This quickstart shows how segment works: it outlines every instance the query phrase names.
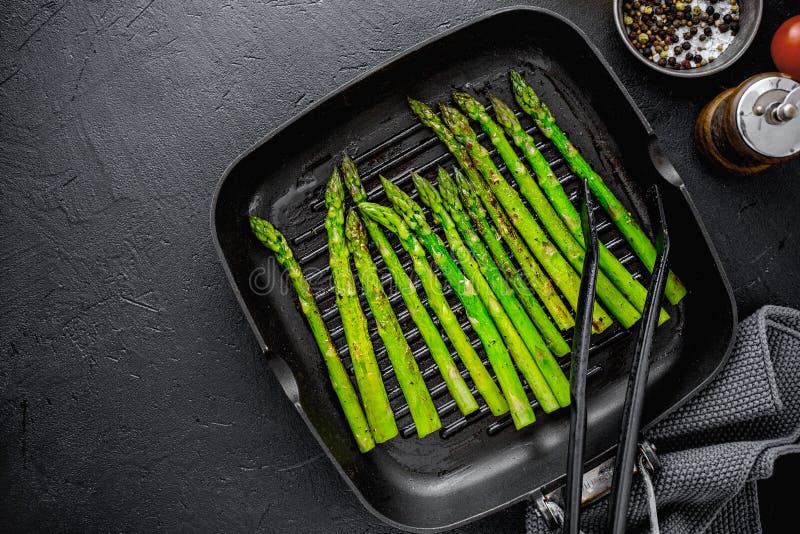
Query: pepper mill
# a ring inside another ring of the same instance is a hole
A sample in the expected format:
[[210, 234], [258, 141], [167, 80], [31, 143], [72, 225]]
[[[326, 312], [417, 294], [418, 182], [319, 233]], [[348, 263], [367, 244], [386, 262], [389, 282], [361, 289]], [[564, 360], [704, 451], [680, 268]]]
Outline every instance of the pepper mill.
[[725, 170], [740, 175], [754, 174], [775, 165], [800, 156], [800, 84], [783, 73], [774, 72], [752, 76], [737, 87], [726, 90], [718, 95], [702, 109], [695, 125], [695, 140], [698, 148], [711, 162]]

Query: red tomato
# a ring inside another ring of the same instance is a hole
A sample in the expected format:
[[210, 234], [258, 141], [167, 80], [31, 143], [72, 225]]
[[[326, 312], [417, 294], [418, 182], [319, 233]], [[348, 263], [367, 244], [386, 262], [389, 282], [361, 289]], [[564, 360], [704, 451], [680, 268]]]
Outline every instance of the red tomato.
[[787, 74], [800, 81], [800, 15], [796, 15], [783, 23], [778, 29], [774, 35], [771, 44], [771, 54], [776, 67], [782, 72]]

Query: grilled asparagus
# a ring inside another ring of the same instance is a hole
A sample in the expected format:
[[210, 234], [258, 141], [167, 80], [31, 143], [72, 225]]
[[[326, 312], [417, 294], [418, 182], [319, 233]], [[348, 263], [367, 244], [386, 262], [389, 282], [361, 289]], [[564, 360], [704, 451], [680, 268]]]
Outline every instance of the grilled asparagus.
[[[554, 117], [547, 106], [540, 100], [533, 89], [518, 72], [511, 70], [510, 75], [513, 90], [517, 101], [521, 108], [533, 118], [542, 133], [552, 141], [576, 174], [587, 181], [593, 193], [649, 271], [653, 271], [656, 255], [655, 247], [631, 214], [616, 197], [603, 180], [592, 168], [557, 125]], [[688, 291], [678, 277], [670, 271], [664, 293], [672, 304], [678, 304]]]
[[[478, 280], [475, 284], [481, 295], [482, 277], [488, 285], [488, 297], [492, 306], [487, 305], [489, 311], [493, 309], [492, 295], [496, 297], [505, 313], [498, 316], [500, 322], [507, 317], [535, 363], [553, 395], [560, 406], [567, 406], [569, 402], [569, 384], [543, 339], [509, 285], [484, 244], [472, 227], [468, 216], [461, 210], [447, 210], [441, 197], [432, 184], [417, 174], [411, 173], [422, 200], [432, 211], [435, 219], [443, 228], [451, 248], [455, 252], [466, 274], [471, 277], [476, 276]], [[440, 183], [451, 179], [445, 170], [439, 166], [438, 174]], [[523, 365], [530, 365], [530, 360], [522, 357]], [[517, 363], [527, 380], [528, 376], [523, 367]], [[507, 342], [509, 348], [517, 346], [514, 342]], [[501, 323], [493, 316], [499, 329]], [[548, 402], [550, 397], [545, 395]]]
[[[507, 140], [501, 128], [489, 115], [482, 104], [465, 92], [453, 92], [454, 99], [467, 115], [478, 122], [487, 134], [519, 186], [520, 191], [527, 200], [553, 240], [576, 271], [581, 272], [585, 253], [583, 247], [577, 242], [553, 208]], [[603, 272], [598, 272], [597, 281], [597, 295], [607, 308], [625, 328], [630, 328], [642, 315], [613, 284]], [[470, 153], [480, 158], [484, 156], [478, 149]], [[628, 274], [624, 267], [617, 263], [616, 269]], [[497, 184], [496, 188], [503, 188], [502, 184]]]
[[410, 414], [415, 424], [418, 436], [423, 437], [441, 428], [441, 421], [413, 354], [382, 286], [378, 272], [368, 250], [366, 231], [358, 215], [351, 211], [347, 216], [345, 227], [348, 247], [351, 255], [368, 303], [373, 313], [379, 335], [382, 339], [399, 384], [408, 405]]
[[[474, 286], [461, 272], [442, 245], [429, 250], [434, 260], [448, 279], [454, 291], [463, 304], [468, 318], [483, 344], [509, 406], [512, 418], [516, 428], [521, 428], [535, 422], [535, 416], [504, 344], [492, 320], [483, 304], [477, 295]], [[360, 206], [362, 213], [376, 221], [398, 236], [404, 248], [411, 256], [427, 264], [425, 257], [425, 249], [400, 216], [390, 208], [365, 201]]]
[[[524, 129], [511, 108], [499, 98], [489, 95], [497, 120], [525, 156], [535, 173], [539, 184], [560, 218], [579, 246], [583, 246], [583, 235], [579, 215], [552, 169], [536, 146], [535, 141]], [[633, 278], [631, 274], [601, 242], [599, 248], [599, 265], [610, 279], [640, 312], [644, 309], [647, 290], [643, 285]], [[529, 201], [533, 202], [532, 198], [538, 197], [543, 200], [541, 192], [519, 182], [520, 189]], [[669, 319], [667, 312], [661, 309], [660, 324]]]
[[275, 254], [276, 260], [287, 272], [300, 302], [301, 308], [307, 320], [327, 368], [330, 380], [360, 451], [366, 452], [374, 448], [375, 443], [357, 395], [321, 315], [320, 311], [314, 299], [312, 291], [284, 236], [269, 222], [251, 214], [249, 218], [251, 228], [257, 239]]
[[[475, 194], [467, 185], [466, 180], [458, 168], [454, 168], [455, 180], [446, 173], [440, 175], [438, 184], [441, 195], [457, 224], [464, 228], [463, 232], [469, 232], [467, 219], [457, 214], [468, 213], [478, 233], [490, 251], [494, 260], [503, 272], [507, 280], [514, 290], [519, 300], [543, 337], [549, 349], [558, 356], [567, 354], [570, 348], [544, 310], [506, 252], [499, 234], [486, 218], [486, 213]], [[464, 200], [463, 205], [459, 197], [459, 192]]]
[[[450, 105], [441, 104], [443, 122], [449, 127], [456, 139], [464, 145], [471, 157], [476, 167], [484, 177], [485, 182], [508, 213], [513, 223], [530, 248], [565, 295], [572, 306], [576, 307], [580, 283], [580, 278], [574, 269], [560, 253], [522, 201], [518, 194], [508, 183], [495, 166], [488, 152], [479, 142], [466, 117]], [[613, 322], [606, 312], [596, 303], [593, 318], [593, 329], [598, 332], [606, 329]]]
[[[400, 261], [379, 224], [365, 216], [363, 222], [385, 263], [409, 311], [410, 316], [417, 326], [456, 404], [465, 416], [478, 409], [477, 403], [454, 361], [443, 339], [419, 297], [413, 282], [406, 273]], [[472, 377], [474, 383], [494, 415], [500, 415], [508, 412], [508, 406], [500, 390], [494, 382], [468, 338], [461, 328], [458, 320], [442, 293], [442, 287], [426, 260], [417, 259], [414, 265], [430, 304], [457, 353]], [[345, 182], [355, 203], [359, 205], [367, 200], [356, 166], [346, 154], [341, 165]]]
[[452, 133], [432, 110], [421, 102], [409, 98], [409, 105], [422, 123], [429, 127], [446, 146], [463, 170], [472, 188], [478, 193], [498, 231], [519, 263], [522, 270], [529, 282], [560, 329], [565, 330], [574, 325], [574, 319], [556, 291], [554, 285], [531, 254], [528, 248], [494, 198], [488, 188], [483, 187], [483, 182], [465, 148], [457, 142]]
[[328, 183], [325, 196], [327, 210], [325, 225], [328, 234], [329, 260], [336, 296], [336, 302], [342, 321], [344, 330], [355, 372], [356, 379], [372, 434], [377, 443], [384, 442], [398, 435], [398, 430], [369, 337], [367, 321], [361, 308], [353, 275], [350, 266], [349, 252], [345, 242], [344, 227], [344, 193], [342, 180], [338, 170], [334, 168], [333, 173]]
[[[558, 408], [559, 404], [534, 361], [525, 343], [497, 297], [480, 271], [479, 267], [458, 234], [452, 221], [443, 209], [434, 215], [443, 228], [447, 240], [461, 267], [458, 271], [450, 269], [450, 262], [442, 262], [440, 268], [450, 284], [461, 283], [463, 279], [471, 284], [488, 313], [518, 368], [529, 384], [535, 396], [547, 413]], [[435, 257], [446, 255], [452, 260], [443, 242], [433, 231], [426, 219], [421, 207], [396, 185], [385, 179], [381, 180], [391, 203], [407, 224], [417, 235], [430, 254]], [[421, 177], [412, 173], [415, 183], [421, 184]]]

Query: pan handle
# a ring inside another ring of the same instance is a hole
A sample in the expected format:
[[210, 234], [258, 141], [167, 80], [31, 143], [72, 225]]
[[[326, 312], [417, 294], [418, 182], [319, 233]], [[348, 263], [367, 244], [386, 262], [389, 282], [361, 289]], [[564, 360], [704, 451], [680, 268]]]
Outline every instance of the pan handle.
[[684, 188], [684, 182], [671, 162], [664, 152], [656, 136], [652, 135], [648, 141], [647, 150], [652, 163], [662, 178], [670, 184], [679, 188]]

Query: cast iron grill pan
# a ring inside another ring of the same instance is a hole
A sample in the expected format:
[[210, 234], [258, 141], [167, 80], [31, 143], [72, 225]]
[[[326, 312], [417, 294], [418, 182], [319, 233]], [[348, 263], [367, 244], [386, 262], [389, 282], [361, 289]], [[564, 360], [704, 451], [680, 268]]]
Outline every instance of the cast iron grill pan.
[[[569, 418], [566, 410], [547, 415], [537, 410], [537, 423], [515, 432], [508, 416], [493, 418], [475, 390], [481, 409], [465, 418], [452, 400], [376, 250], [370, 250], [443, 420], [440, 433], [420, 441], [363, 297], [361, 303], [370, 321], [372, 339], [401, 435], [366, 455], [358, 454], [328, 381], [327, 374], [289, 285], [269, 253], [250, 236], [245, 214], [252, 212], [270, 219], [284, 232], [312, 286], [325, 319], [346, 366], [352, 370], [331, 285], [322, 200], [325, 182], [344, 149], [355, 158], [370, 200], [386, 203], [377, 178], [382, 174], [413, 193], [408, 172], [413, 169], [434, 180], [437, 165], [452, 167], [454, 160], [428, 130], [416, 122], [404, 101], [407, 94], [432, 104], [448, 100], [451, 89], [465, 88], [483, 98], [489, 90], [513, 104], [506, 72], [513, 67], [522, 71], [554, 112], [560, 124], [643, 224], [649, 228], [641, 192], [651, 183], [666, 178], [664, 200], [674, 238], [673, 266], [691, 290], [679, 307], [669, 309], [673, 318], [659, 329], [654, 349], [645, 420], [651, 423], [678, 405], [715, 374], [727, 355], [736, 320], [728, 283], [680, 179], [660, 152], [650, 128], [605, 63], [572, 25], [549, 12], [528, 8], [497, 11], [420, 46], [334, 93], [268, 137], [234, 163], [222, 178], [212, 210], [213, 233], [233, 288], [285, 391], [346, 480], [369, 509], [393, 525], [410, 530], [434, 530], [453, 527], [520, 500], [538, 488], [553, 487], [564, 472]], [[588, 458], [602, 459], [614, 444], [625, 390], [626, 362], [634, 340], [617, 325], [594, 337], [590, 360]], [[597, 211], [601, 241], [646, 285], [649, 275], [602, 210]], [[555, 148], [537, 132], [529, 117], [518, 114], [573, 199], [577, 196], [577, 181]], [[447, 297], [480, 354], [485, 355], [453, 293], [444, 282]], [[395, 238], [389, 236], [425, 300], [408, 258]]]

